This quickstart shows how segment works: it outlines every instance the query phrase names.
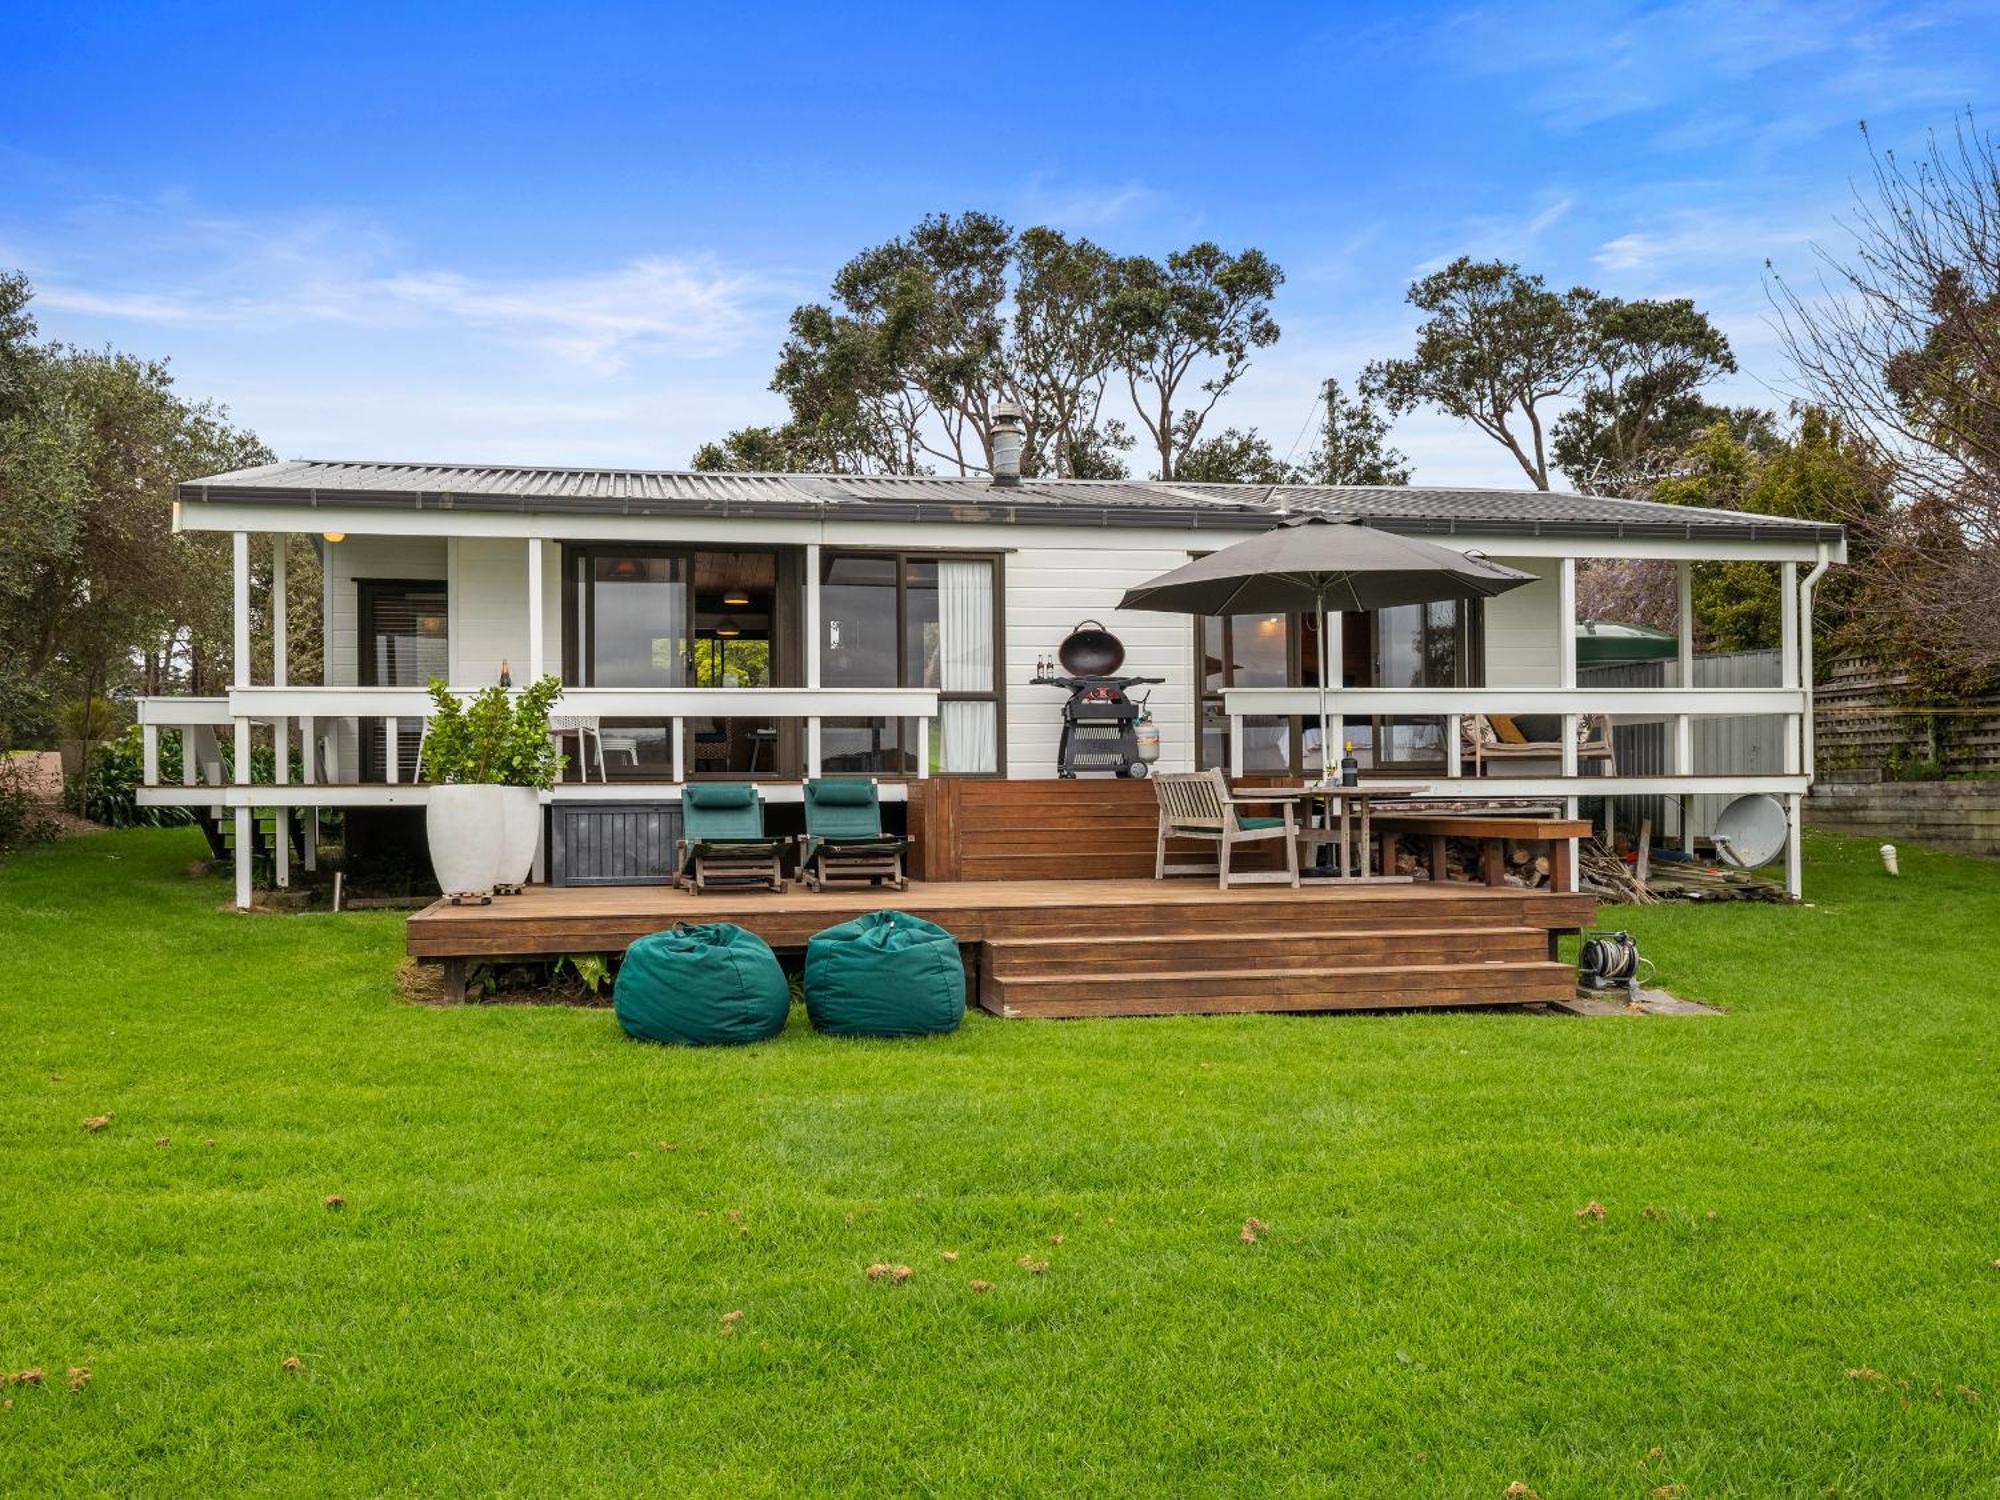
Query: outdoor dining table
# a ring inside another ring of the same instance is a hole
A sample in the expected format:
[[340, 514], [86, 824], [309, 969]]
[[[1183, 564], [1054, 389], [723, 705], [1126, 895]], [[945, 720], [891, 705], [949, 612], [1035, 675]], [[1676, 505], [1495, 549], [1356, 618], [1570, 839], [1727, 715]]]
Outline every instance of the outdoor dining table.
[[[1312, 876], [1301, 872], [1301, 881], [1340, 881], [1408, 882], [1411, 877], [1389, 873], [1377, 875], [1372, 872], [1373, 845], [1370, 825], [1371, 805], [1378, 800], [1402, 801], [1431, 794], [1433, 788], [1427, 783], [1364, 781], [1355, 786], [1313, 782], [1302, 785], [1238, 790], [1239, 797], [1303, 803], [1307, 816], [1299, 836], [1302, 843], [1319, 848]], [[1350, 833], [1357, 814], [1359, 826], [1358, 871], [1349, 874], [1347, 854]], [[1333, 845], [1333, 866], [1327, 868], [1326, 846]]]

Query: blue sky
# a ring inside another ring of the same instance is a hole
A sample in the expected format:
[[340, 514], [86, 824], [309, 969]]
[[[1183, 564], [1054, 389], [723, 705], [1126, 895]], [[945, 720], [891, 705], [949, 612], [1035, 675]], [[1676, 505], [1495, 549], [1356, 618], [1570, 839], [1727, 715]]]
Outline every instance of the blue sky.
[[[1122, 252], [1161, 253], [1198, 238], [1265, 248], [1289, 276], [1276, 305], [1284, 336], [1219, 411], [1290, 449], [1309, 416], [1316, 382], [1408, 346], [1408, 281], [1459, 253], [1498, 257], [1623, 296], [1692, 295], [1723, 324], [1745, 365], [1732, 398], [1781, 402], [1786, 371], [1769, 328], [1763, 263], [1810, 278], [1813, 243], [1840, 244], [1839, 219], [1869, 167], [1856, 122], [1905, 151], [1968, 107], [1988, 114], [2000, 65], [2000, 13], [1993, 4], [1734, 4], [1228, 7], [514, 6], [24, 5], [15, 0], [0, 108], [0, 262], [31, 274], [45, 335], [172, 358], [184, 391], [220, 399], [282, 455], [682, 466], [701, 439], [782, 413], [765, 387], [786, 314], [856, 249], [900, 232], [926, 212], [976, 207], [1089, 235]], [[1500, 448], [1448, 419], [1418, 414], [1397, 428], [1421, 481], [1514, 484], [1520, 475]]]

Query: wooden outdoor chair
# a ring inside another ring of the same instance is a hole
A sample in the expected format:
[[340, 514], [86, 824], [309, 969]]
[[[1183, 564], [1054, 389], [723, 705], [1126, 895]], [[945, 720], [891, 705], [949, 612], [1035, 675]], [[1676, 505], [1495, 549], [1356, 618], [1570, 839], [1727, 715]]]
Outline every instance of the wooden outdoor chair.
[[[1510, 740], [1502, 737], [1488, 715], [1472, 714], [1462, 720], [1461, 736], [1464, 753], [1472, 762], [1472, 775], [1483, 775], [1488, 762], [1503, 763], [1514, 759], [1561, 760], [1564, 749], [1560, 740]], [[1603, 762], [1603, 775], [1616, 775], [1610, 716], [1601, 714], [1579, 715], [1577, 754], [1579, 769], [1588, 762]]]
[[[1291, 801], [1276, 798], [1233, 795], [1222, 770], [1187, 773], [1163, 773], [1153, 778], [1159, 812], [1155, 878], [1176, 874], [1217, 874], [1219, 887], [1226, 890], [1234, 884], [1287, 883], [1296, 889], [1300, 883], [1296, 825]], [[1271, 840], [1282, 839], [1285, 858], [1284, 871], [1232, 873], [1232, 851], [1240, 845]], [[1168, 865], [1167, 842], [1174, 837], [1206, 840], [1217, 844], [1216, 864]], [[1278, 805], [1282, 816], [1242, 814], [1239, 809], [1247, 805]]]
[[784, 890], [782, 856], [785, 840], [765, 835], [762, 802], [755, 787], [746, 783], [690, 782], [683, 787], [681, 806], [682, 836], [678, 843], [675, 884], [697, 893], [716, 888]]
[[804, 785], [805, 838], [802, 846], [800, 877], [811, 890], [859, 886], [905, 890], [908, 884], [903, 865], [908, 840], [882, 831], [878, 788], [872, 779], [853, 777], [807, 779]]

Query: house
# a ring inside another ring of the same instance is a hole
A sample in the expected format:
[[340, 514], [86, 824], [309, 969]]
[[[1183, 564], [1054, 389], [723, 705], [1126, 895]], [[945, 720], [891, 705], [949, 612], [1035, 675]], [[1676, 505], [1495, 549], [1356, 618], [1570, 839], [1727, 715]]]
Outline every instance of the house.
[[[675, 472], [295, 460], [191, 480], [178, 487], [176, 526], [233, 535], [237, 679], [226, 696], [144, 700], [145, 804], [194, 807], [233, 824], [239, 852], [262, 809], [421, 807], [427, 791], [415, 775], [431, 676], [464, 690], [559, 673], [573, 767], [549, 799], [551, 820], [602, 806], [672, 808], [691, 777], [759, 778], [778, 804], [811, 774], [871, 774], [894, 803], [927, 779], [1054, 777], [1063, 695], [1032, 681], [1077, 621], [1100, 620], [1124, 641], [1127, 672], [1164, 679], [1149, 698], [1165, 768], [1302, 775], [1319, 771], [1314, 622], [1296, 617], [1200, 619], [1117, 610], [1124, 589], [1289, 516], [1313, 512], [1440, 540], [1534, 573], [1538, 581], [1491, 600], [1329, 618], [1337, 713], [1365, 771], [1576, 808], [1579, 799], [1770, 791], [1796, 826], [1811, 775], [1811, 592], [1828, 565], [1845, 560], [1838, 526], [1575, 494], [1437, 487], [1327, 488], [1160, 482]], [[1575, 592], [1578, 563], [1602, 557], [1670, 559], [1679, 565], [1684, 609], [1692, 563], [1760, 559], [1781, 571], [1784, 631], [1779, 687], [1699, 688], [1684, 625], [1677, 688], [1579, 688]], [[324, 682], [287, 682], [284, 640], [253, 664], [250, 627], [251, 553], [303, 531], [323, 549]], [[1783, 725], [1782, 771], [1753, 774], [1696, 762], [1695, 720], [1753, 715]], [[1638, 777], [1591, 756], [1578, 725], [1601, 716], [1666, 726], [1668, 770]], [[1477, 755], [1494, 715], [1542, 720], [1546, 759]], [[280, 750], [276, 785], [248, 783], [253, 736], [268, 732]], [[182, 784], [159, 784], [159, 733], [185, 735]], [[238, 854], [237, 899], [250, 902], [250, 864]], [[224, 781], [219, 745], [232, 739], [236, 780]]]

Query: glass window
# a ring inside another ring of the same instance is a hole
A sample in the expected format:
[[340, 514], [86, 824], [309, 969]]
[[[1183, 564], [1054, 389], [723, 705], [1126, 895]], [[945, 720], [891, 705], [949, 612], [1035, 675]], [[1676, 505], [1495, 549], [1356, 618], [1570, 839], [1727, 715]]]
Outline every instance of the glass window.
[[827, 720], [822, 727], [822, 764], [824, 769], [914, 773], [920, 753], [933, 773], [990, 774], [999, 771], [1000, 707], [997, 676], [996, 565], [990, 557], [908, 557], [829, 554], [822, 563], [821, 683], [828, 686], [935, 688], [940, 694], [939, 716], [921, 736], [914, 721]]
[[1291, 684], [1288, 618], [1281, 614], [1230, 616], [1233, 678], [1229, 685], [1236, 687], [1283, 687]]
[[900, 685], [898, 615], [898, 561], [892, 557], [873, 557], [836, 554], [824, 560], [821, 599], [821, 683], [826, 686], [891, 687]]
[[687, 685], [689, 668], [687, 562], [683, 556], [597, 555], [580, 559], [590, 597], [586, 671], [590, 685], [604, 687], [678, 688]]

